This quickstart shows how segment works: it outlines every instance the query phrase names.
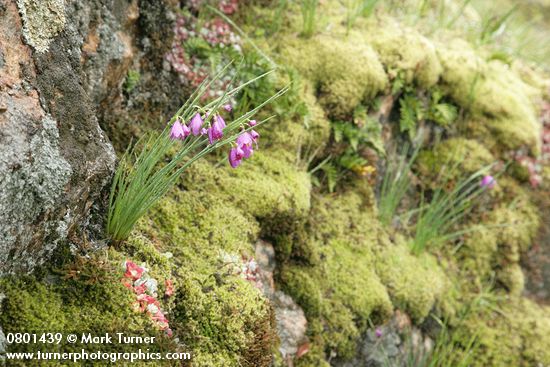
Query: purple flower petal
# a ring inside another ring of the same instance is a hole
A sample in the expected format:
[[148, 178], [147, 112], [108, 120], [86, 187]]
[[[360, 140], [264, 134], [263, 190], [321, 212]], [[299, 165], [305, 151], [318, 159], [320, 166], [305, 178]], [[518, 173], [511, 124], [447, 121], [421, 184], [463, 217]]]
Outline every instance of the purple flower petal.
[[197, 136], [201, 132], [201, 128], [204, 122], [201, 117], [199, 113], [196, 113], [191, 120], [189, 124], [189, 126], [193, 135]]
[[170, 139], [174, 140], [183, 139], [186, 137], [185, 132], [183, 127], [179, 120], [180, 119], [177, 119], [172, 126], [170, 132]]

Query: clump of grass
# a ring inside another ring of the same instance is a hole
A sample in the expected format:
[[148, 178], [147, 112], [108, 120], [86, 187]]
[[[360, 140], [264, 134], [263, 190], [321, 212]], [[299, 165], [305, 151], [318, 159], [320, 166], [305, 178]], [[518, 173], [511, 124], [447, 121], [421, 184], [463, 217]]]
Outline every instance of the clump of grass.
[[303, 23], [302, 32], [302, 36], [308, 38], [312, 36], [316, 32], [317, 14], [317, 8], [320, 0], [301, 0], [301, 8]]
[[[230, 122], [223, 131], [225, 136], [209, 145], [207, 135], [190, 135], [182, 142], [170, 140], [170, 129], [166, 127], [162, 132], [155, 132], [145, 136], [124, 154], [115, 173], [110, 194], [106, 231], [110, 239], [116, 243], [127, 238], [137, 221], [171, 189], [181, 175], [192, 163], [218, 148], [233, 142], [240, 133], [241, 126], [257, 113], [261, 108], [286, 92], [287, 88], [283, 88], [255, 108]], [[196, 112], [198, 108], [197, 104], [213, 82], [222, 76], [230, 64], [228, 64], [212, 79], [204, 81], [170, 120], [169, 126], [178, 119], [182, 121], [189, 121]], [[245, 87], [271, 73], [267, 72], [244, 83], [237, 87], [227, 91], [220, 97], [200, 108], [204, 111], [210, 111], [204, 125], [207, 125], [221, 106], [225, 104]], [[169, 153], [177, 148], [176, 153], [168, 158]], [[257, 123], [260, 125], [268, 120]]]
[[379, 220], [386, 225], [390, 225], [402, 200], [406, 194], [410, 187], [411, 181], [409, 176], [411, 167], [415, 160], [419, 149], [414, 149], [408, 158], [410, 151], [409, 145], [405, 145], [400, 155], [394, 160], [388, 159], [388, 163], [381, 184], [378, 202], [378, 210]]
[[360, 16], [367, 18], [371, 16], [379, 0], [348, 0], [346, 6], [347, 4], [347, 9], [346, 24], [348, 33], [351, 28], [352, 28], [356, 21]]
[[139, 83], [141, 78], [139, 71], [135, 70], [129, 70], [125, 81], [123, 85], [123, 88], [126, 93], [130, 93]]
[[444, 187], [450, 182], [443, 182], [442, 186], [433, 191], [430, 202], [426, 204], [423, 194], [419, 209], [414, 211], [416, 215], [415, 235], [411, 245], [411, 249], [415, 254], [419, 254], [428, 247], [434, 247], [440, 245], [446, 241], [457, 237], [467, 232], [467, 230], [452, 231], [453, 229], [468, 213], [476, 199], [487, 187], [479, 185], [479, 179], [489, 171], [490, 166], [481, 169], [465, 179], [460, 180], [451, 191], [447, 191]]

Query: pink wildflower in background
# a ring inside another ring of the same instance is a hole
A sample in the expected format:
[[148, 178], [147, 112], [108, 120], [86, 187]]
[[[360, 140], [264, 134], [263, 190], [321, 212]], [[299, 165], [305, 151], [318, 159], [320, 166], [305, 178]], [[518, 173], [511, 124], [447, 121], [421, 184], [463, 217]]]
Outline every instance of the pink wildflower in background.
[[496, 183], [496, 181], [493, 176], [489, 175], [487, 175], [483, 177], [480, 183], [481, 188], [482, 187], [486, 187], [490, 189], [492, 189], [495, 187]]

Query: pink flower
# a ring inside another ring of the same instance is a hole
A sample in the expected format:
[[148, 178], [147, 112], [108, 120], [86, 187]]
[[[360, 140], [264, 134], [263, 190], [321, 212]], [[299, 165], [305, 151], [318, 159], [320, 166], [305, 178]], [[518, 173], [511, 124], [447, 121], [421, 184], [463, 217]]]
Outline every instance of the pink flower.
[[255, 120], [251, 120], [248, 122], [249, 126], [253, 127], [257, 125], [257, 121]]
[[259, 140], [260, 135], [254, 130], [250, 130], [250, 135], [253, 141], [257, 144]]
[[232, 148], [229, 153], [229, 162], [232, 168], [234, 168], [238, 167], [241, 163], [243, 156], [244, 158], [244, 153], [242, 149], [239, 146]]
[[138, 295], [144, 294], [147, 289], [146, 284], [144, 283], [141, 284], [134, 287], [134, 292]]
[[170, 133], [170, 139], [175, 140], [183, 140], [190, 132], [189, 128], [184, 124], [181, 124], [180, 120], [178, 119], [177, 119], [172, 126]]
[[224, 110], [228, 111], [226, 112], [230, 112], [232, 111], [232, 107], [231, 104], [227, 104], [223, 106]]
[[215, 120], [211, 127], [208, 129], [208, 133], [209, 143], [212, 144], [223, 137], [223, 130], [226, 126], [225, 122], [221, 116], [220, 115], [216, 115], [214, 120]]
[[496, 180], [491, 175], [487, 175], [485, 176], [484, 176], [480, 183], [481, 188], [482, 187], [486, 187], [489, 189], [493, 189], [496, 184]]
[[130, 278], [135, 281], [141, 277], [145, 269], [141, 267], [131, 261], [127, 260], [126, 263], [126, 271], [124, 275], [125, 277]]
[[166, 280], [165, 281], [165, 285], [166, 289], [165, 292], [165, 296], [168, 297], [172, 296], [174, 293], [173, 283], [172, 280], [168, 279]]
[[200, 134], [201, 130], [201, 128], [204, 122], [201, 117], [200, 113], [196, 113], [191, 120], [189, 124], [190, 129], [193, 135], [196, 136]]

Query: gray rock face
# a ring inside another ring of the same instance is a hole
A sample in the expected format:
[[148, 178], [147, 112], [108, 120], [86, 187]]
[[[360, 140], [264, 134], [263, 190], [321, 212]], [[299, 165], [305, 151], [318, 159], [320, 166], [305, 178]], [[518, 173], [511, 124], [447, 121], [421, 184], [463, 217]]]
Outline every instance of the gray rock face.
[[[95, 102], [91, 92], [105, 87], [103, 80], [110, 77], [110, 63], [120, 63], [120, 44], [112, 46], [117, 48], [115, 53], [105, 44], [106, 62], [100, 65], [104, 72], [94, 74], [93, 84], [89, 79], [86, 68], [82, 61], [82, 48], [90, 25], [75, 15], [80, 11], [76, 2], [51, 0], [40, 2], [21, 0], [2, 0], [0, 8], [0, 275], [15, 272], [27, 272], [46, 261], [56, 247], [69, 240], [78, 245], [84, 242], [84, 227], [89, 224], [89, 213], [92, 205], [103, 202], [105, 190], [110, 180], [116, 158], [112, 146], [99, 126]], [[105, 4], [101, 1], [79, 2], [84, 8], [115, 8], [116, 2]], [[128, 7], [128, 1], [118, 1]]]
[[304, 349], [307, 345], [307, 339], [306, 335], [307, 327], [307, 320], [303, 311], [294, 301], [289, 295], [275, 289], [275, 284], [273, 278], [273, 273], [276, 267], [274, 247], [266, 241], [259, 240], [256, 244], [255, 255], [259, 268], [259, 274], [262, 282], [264, 294], [270, 299], [275, 311], [277, 330], [280, 341], [279, 350], [288, 365], [292, 365], [293, 359], [301, 354], [300, 348]]
[[[104, 130], [122, 151], [130, 137], [139, 133], [141, 127], [136, 121], [158, 120], [158, 116], [169, 115], [181, 104], [181, 86], [173, 82], [173, 76], [161, 68], [165, 53], [171, 44], [173, 9], [180, 3], [176, 0], [0, 0], [0, 275], [16, 272], [28, 272], [46, 261], [54, 249], [64, 242], [70, 242], [72, 248], [97, 248], [101, 242], [105, 200], [116, 159], [113, 148]], [[129, 71], [140, 74], [140, 84], [130, 93], [122, 89]]]

